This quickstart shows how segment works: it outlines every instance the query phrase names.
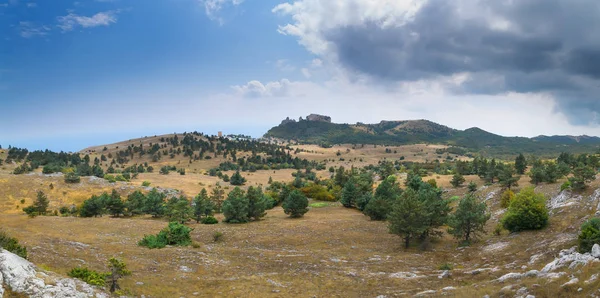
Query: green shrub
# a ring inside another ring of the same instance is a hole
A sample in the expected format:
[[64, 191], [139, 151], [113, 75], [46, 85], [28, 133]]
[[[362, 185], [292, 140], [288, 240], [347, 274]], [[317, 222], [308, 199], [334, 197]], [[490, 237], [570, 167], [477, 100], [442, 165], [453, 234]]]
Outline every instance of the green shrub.
[[158, 249], [166, 247], [167, 243], [166, 237], [166, 234], [161, 232], [157, 235], [145, 235], [143, 239], [138, 242], [138, 245], [141, 246], [147, 247], [151, 249]]
[[202, 225], [203, 224], [217, 224], [218, 222], [218, 220], [214, 217], [212, 216], [208, 216], [206, 217], [201, 220]]
[[81, 179], [80, 180], [80, 176], [72, 172], [65, 174], [64, 181], [66, 183], [79, 183]]
[[560, 190], [562, 191], [566, 190], [571, 189], [571, 182], [569, 181], [565, 181], [561, 186]]
[[223, 236], [223, 233], [218, 231], [215, 231], [213, 234], [213, 240], [214, 242], [218, 242], [222, 240]]
[[503, 227], [512, 232], [515, 232], [523, 230], [529, 230], [542, 229], [547, 225], [549, 216], [545, 203], [546, 200], [544, 195], [540, 193], [535, 193], [533, 187], [523, 189], [517, 194], [510, 204], [506, 213], [502, 220]]
[[104, 178], [106, 180], [110, 183], [115, 183], [116, 181], [116, 179], [114, 175], [105, 175]]
[[109, 275], [105, 273], [100, 273], [96, 271], [85, 268], [73, 268], [68, 274], [68, 276], [82, 280], [87, 283], [91, 285], [100, 286], [104, 286], [106, 282], [106, 277]]
[[444, 263], [440, 265], [438, 269], [441, 270], [452, 270], [453, 268], [453, 264], [449, 263]]
[[0, 248], [2, 248], [19, 256], [25, 259], [27, 259], [27, 250], [25, 246], [20, 245], [17, 239], [9, 236], [4, 231], [0, 230]]
[[304, 195], [315, 200], [324, 201], [334, 201], [336, 200], [335, 196], [328, 191], [327, 188], [321, 185], [314, 183], [310, 183], [310, 184], [300, 189], [304, 193]]
[[147, 187], [151, 185], [151, 182], [147, 181], [143, 181], [142, 184], [143, 187]]
[[168, 245], [179, 246], [187, 246], [191, 244], [191, 238], [190, 233], [192, 229], [182, 224], [175, 222], [170, 222], [166, 228], [161, 231], [156, 235], [145, 235], [143, 239], [138, 242], [138, 245], [147, 247], [152, 249], [155, 248], [163, 248]]
[[590, 252], [594, 244], [600, 244], [600, 218], [592, 218], [587, 221], [583, 224], [582, 224], [580, 233], [578, 237], [579, 251], [582, 253]]
[[508, 190], [504, 191], [502, 195], [501, 194], [500, 204], [502, 208], [507, 208], [510, 204], [511, 201], [515, 198], [515, 194], [510, 189], [506, 189]]

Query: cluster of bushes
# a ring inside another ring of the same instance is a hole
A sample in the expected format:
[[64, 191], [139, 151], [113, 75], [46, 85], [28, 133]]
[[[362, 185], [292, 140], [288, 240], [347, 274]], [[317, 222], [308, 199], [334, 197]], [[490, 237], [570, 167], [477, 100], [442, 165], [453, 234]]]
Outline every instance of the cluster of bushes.
[[118, 181], [121, 182], [126, 182], [130, 181], [132, 177], [131, 176], [129, 173], [124, 173], [122, 174], [113, 175], [111, 174], [106, 174], [104, 177], [104, 179], [111, 183], [114, 183]]
[[592, 248], [594, 244], [600, 244], [600, 218], [593, 218], [588, 220], [582, 224], [580, 233], [578, 237], [579, 251], [582, 253], [591, 252]]
[[27, 250], [25, 246], [20, 245], [17, 239], [13, 237], [11, 237], [5, 232], [1, 230], [0, 231], [0, 248], [4, 249], [17, 255], [23, 258], [27, 259]]
[[123, 277], [131, 275], [131, 271], [126, 268], [126, 264], [122, 261], [115, 258], [110, 258], [108, 264], [109, 272], [105, 273], [98, 272], [84, 267], [73, 268], [72, 270], [68, 272], [68, 276], [79, 279], [91, 285], [99, 286], [104, 287], [108, 284], [110, 292], [113, 293], [120, 289], [118, 282], [118, 280]]
[[187, 246], [191, 244], [191, 238], [190, 233], [193, 229], [186, 226], [182, 224], [175, 222], [170, 222], [166, 228], [162, 230], [156, 235], [146, 235], [143, 239], [138, 242], [138, 245], [150, 248], [150, 249], [159, 248], [163, 248], [168, 245], [175, 246]]

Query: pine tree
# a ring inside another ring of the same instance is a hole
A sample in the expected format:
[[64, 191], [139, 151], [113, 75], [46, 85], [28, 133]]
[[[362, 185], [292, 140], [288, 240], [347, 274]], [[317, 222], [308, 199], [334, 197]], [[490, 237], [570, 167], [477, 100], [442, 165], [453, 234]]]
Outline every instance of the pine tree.
[[417, 193], [412, 189], [407, 189], [397, 201], [392, 205], [392, 209], [388, 216], [389, 225], [388, 226], [390, 233], [398, 235], [404, 240], [405, 248], [408, 248], [410, 244], [410, 240], [423, 234], [426, 230], [428, 226], [427, 221], [427, 212], [421, 201], [417, 197]]
[[182, 195], [179, 197], [172, 197], [167, 203], [166, 208], [168, 217], [171, 222], [177, 222], [183, 224], [190, 219], [192, 214], [192, 211], [189, 200], [184, 196]]
[[267, 201], [261, 187], [254, 187], [250, 186], [247, 191], [246, 196], [248, 203], [248, 218], [256, 221], [265, 216], [266, 214], [265, 210], [267, 209]]
[[238, 169], [231, 177], [230, 180], [231, 185], [241, 186], [242, 185], [246, 182], [246, 180], [240, 173]]
[[106, 203], [106, 208], [109, 214], [113, 216], [113, 217], [117, 217], [124, 213], [125, 209], [125, 205], [117, 191], [114, 188], [109, 199]]
[[243, 223], [248, 222], [248, 211], [249, 203], [243, 192], [239, 187], [235, 187], [228, 195], [227, 199], [223, 203], [222, 211], [225, 217], [224, 221], [230, 223]]
[[456, 211], [453, 215], [450, 216], [449, 223], [450, 228], [449, 231], [452, 235], [458, 239], [463, 239], [467, 244], [480, 233], [485, 233], [484, 229], [486, 222], [490, 219], [490, 215], [486, 213], [487, 205], [483, 202], [479, 202], [475, 196], [468, 194], [460, 201]]
[[572, 189], [577, 190], [581, 190], [586, 188], [586, 184], [590, 182], [595, 179], [595, 172], [593, 168], [580, 163], [573, 171], [573, 176], [568, 178], [571, 184]]
[[146, 202], [146, 197], [142, 192], [138, 190], [128, 195], [127, 199], [125, 202], [125, 207], [129, 215], [139, 215], [144, 214], [144, 209]]
[[38, 191], [37, 194], [36, 199], [33, 204], [33, 208], [34, 207], [36, 212], [40, 215], [45, 215], [49, 206], [49, 201], [47, 197], [44, 193], [43, 191]]
[[505, 165], [499, 170], [498, 179], [500, 185], [505, 188], [510, 189], [514, 186], [518, 186], [518, 180], [521, 178], [517, 176], [514, 176], [514, 170], [511, 166]]
[[221, 185], [217, 182], [214, 187], [210, 198], [211, 202], [213, 203], [215, 212], [219, 213], [222, 212], [222, 208], [224, 199], [224, 191]]
[[212, 215], [214, 207], [211, 201], [205, 188], [203, 188], [199, 194], [194, 198], [194, 211], [193, 209], [194, 218], [198, 223], [203, 217]]
[[120, 289], [118, 282], [119, 279], [125, 276], [131, 275], [131, 271], [127, 270], [126, 265], [124, 262], [115, 258], [111, 258], [108, 265], [110, 272], [107, 278], [109, 283], [110, 290], [111, 294]]
[[524, 154], [519, 154], [515, 160], [515, 167], [517, 174], [523, 175], [524, 174], [527, 167], [527, 163], [525, 157], [522, 155]]
[[308, 210], [308, 200], [305, 195], [301, 192], [297, 190], [292, 190], [289, 194], [285, 199], [282, 206], [284, 210], [285, 214], [291, 215], [289, 217], [295, 218], [302, 217]]
[[351, 208], [355, 206], [357, 201], [360, 196], [359, 190], [358, 189], [355, 183], [355, 180], [352, 176], [346, 183], [343, 188], [340, 202], [341, 202], [343, 206], [347, 208]]
[[452, 179], [450, 182], [452, 186], [457, 187], [461, 186], [465, 181], [465, 178], [458, 172], [454, 174]]
[[165, 213], [165, 194], [160, 192], [154, 187], [148, 194], [146, 200], [146, 204], [144, 209], [146, 214], [150, 214], [154, 217], [162, 217]]
[[475, 193], [473, 192], [477, 191], [477, 186], [475, 182], [471, 181], [468, 185], [468, 191], [471, 193]]

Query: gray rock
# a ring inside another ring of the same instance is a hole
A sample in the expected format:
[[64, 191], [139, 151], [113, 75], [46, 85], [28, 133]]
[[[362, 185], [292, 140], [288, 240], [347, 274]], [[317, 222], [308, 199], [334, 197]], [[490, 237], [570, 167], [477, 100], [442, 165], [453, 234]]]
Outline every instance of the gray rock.
[[0, 249], [0, 279], [2, 283], [7, 285], [15, 292], [24, 294], [30, 297], [40, 298], [51, 297], [63, 298], [72, 297], [85, 297], [108, 298], [109, 295], [96, 289], [85, 283], [76, 279], [62, 278], [52, 273], [37, 272], [39, 271], [33, 264], [22, 258], [5, 250]]
[[442, 272], [438, 277], [440, 279], [446, 278], [450, 278], [451, 276], [451, 274], [449, 270], [446, 270]]
[[498, 282], [504, 282], [511, 279], [519, 279], [523, 277], [525, 275], [518, 273], [516, 273], [512, 272], [514, 273], [509, 273], [504, 275], [497, 279], [495, 280]]
[[591, 251], [591, 255], [596, 258], [600, 258], [600, 245], [598, 244], [594, 244]]
[[577, 284], [579, 281], [579, 279], [578, 278], [575, 278], [571, 279], [571, 280], [567, 282], [562, 285], [561, 286], [561, 287], [565, 287]]
[[416, 294], [415, 297], [419, 297], [428, 296], [435, 294], [437, 292], [434, 290], [425, 290], [427, 291], [423, 291]]
[[559, 254], [559, 258], [557, 258], [553, 261], [547, 264], [541, 271], [543, 273], [547, 273], [551, 272], [568, 265], [569, 269], [573, 269], [579, 266], [584, 266], [593, 261], [597, 261], [598, 260], [588, 253], [582, 254], [576, 252], [576, 247], [572, 247], [571, 249], [566, 250], [562, 250]]

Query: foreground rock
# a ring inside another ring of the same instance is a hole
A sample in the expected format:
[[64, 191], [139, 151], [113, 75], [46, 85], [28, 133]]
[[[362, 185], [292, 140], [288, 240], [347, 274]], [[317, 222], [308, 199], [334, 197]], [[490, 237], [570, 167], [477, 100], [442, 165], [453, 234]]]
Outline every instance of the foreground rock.
[[81, 281], [74, 279], [60, 277], [51, 273], [40, 272], [33, 264], [22, 258], [5, 250], [0, 249], [0, 297], [2, 297], [5, 291], [4, 287], [8, 286], [12, 291], [24, 294], [30, 297], [56, 297], [60, 298], [81, 297], [81, 298], [88, 297], [104, 298], [109, 297], [109, 295]]

